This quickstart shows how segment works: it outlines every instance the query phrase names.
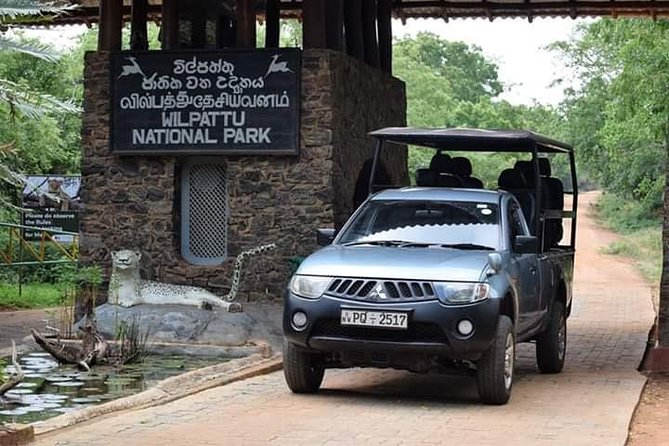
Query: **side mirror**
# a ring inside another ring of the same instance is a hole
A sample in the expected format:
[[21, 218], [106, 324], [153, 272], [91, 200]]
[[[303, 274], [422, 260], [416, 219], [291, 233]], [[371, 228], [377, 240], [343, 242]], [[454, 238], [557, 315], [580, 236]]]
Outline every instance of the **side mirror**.
[[488, 262], [490, 266], [495, 273], [499, 273], [502, 267], [502, 258], [501, 254], [497, 252], [493, 252], [493, 253], [488, 254]]
[[538, 238], [535, 236], [527, 236], [519, 235], [515, 237], [514, 244], [514, 252], [521, 254], [530, 254], [538, 252]]
[[336, 233], [335, 229], [328, 228], [324, 229], [317, 229], [317, 244], [320, 246], [326, 246], [332, 243], [333, 239], [334, 240]]

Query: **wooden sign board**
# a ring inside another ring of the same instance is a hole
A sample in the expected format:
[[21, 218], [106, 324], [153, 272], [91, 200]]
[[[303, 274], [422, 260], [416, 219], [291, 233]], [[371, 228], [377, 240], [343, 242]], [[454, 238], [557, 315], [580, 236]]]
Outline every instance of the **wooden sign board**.
[[111, 72], [112, 102], [111, 141], [112, 150], [119, 154], [154, 155], [233, 154], [298, 154], [299, 144], [300, 76], [300, 49], [236, 50], [122, 52], [112, 55]]

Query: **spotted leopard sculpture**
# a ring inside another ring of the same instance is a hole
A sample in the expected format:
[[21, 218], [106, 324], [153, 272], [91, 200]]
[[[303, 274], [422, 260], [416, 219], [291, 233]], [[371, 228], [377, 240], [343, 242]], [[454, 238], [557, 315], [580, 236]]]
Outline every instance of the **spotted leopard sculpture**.
[[170, 284], [140, 279], [139, 262], [141, 258], [141, 253], [130, 250], [121, 250], [112, 253], [112, 272], [109, 287], [109, 303], [127, 307], [142, 304], [171, 304], [194, 305], [201, 308], [214, 307], [220, 307], [230, 312], [239, 312], [243, 310], [240, 303], [228, 302], [208, 291], [199, 287]]

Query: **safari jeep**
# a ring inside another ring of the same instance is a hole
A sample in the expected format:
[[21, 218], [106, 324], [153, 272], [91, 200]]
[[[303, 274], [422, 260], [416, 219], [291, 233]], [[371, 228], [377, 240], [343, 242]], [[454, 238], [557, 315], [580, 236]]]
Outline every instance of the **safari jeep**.
[[[373, 173], [387, 142], [435, 148], [430, 167], [416, 171], [416, 187], [388, 189], [370, 195], [336, 235], [333, 230], [319, 230], [319, 242], [325, 246], [305, 259], [291, 280], [284, 299], [284, 373], [291, 391], [302, 393], [318, 391], [326, 368], [369, 367], [389, 367], [422, 373], [463, 371], [475, 375], [479, 394], [484, 403], [505, 404], [511, 396], [517, 342], [536, 342], [536, 360], [542, 373], [557, 373], [562, 370], [567, 347], [567, 319], [571, 311], [577, 198], [573, 150], [567, 145], [527, 131], [389, 128], [372, 132], [377, 141]], [[517, 153], [526, 159], [500, 169], [497, 184], [487, 189], [473, 174], [469, 159], [455, 154], [465, 152]], [[551, 162], [562, 156], [562, 177], [552, 175]], [[370, 193], [379, 188], [371, 174]]]

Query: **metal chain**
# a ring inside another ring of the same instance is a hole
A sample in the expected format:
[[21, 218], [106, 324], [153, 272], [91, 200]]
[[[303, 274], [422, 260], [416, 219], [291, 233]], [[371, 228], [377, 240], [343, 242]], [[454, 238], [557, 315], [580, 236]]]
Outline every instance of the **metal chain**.
[[233, 276], [229, 293], [224, 296], [223, 299], [229, 302], [234, 301], [239, 290], [241, 278], [241, 274], [243, 263], [247, 257], [259, 254], [271, 250], [275, 249], [278, 247], [274, 242], [269, 244], [263, 245], [244, 251], [237, 256], [234, 267]]

